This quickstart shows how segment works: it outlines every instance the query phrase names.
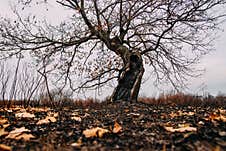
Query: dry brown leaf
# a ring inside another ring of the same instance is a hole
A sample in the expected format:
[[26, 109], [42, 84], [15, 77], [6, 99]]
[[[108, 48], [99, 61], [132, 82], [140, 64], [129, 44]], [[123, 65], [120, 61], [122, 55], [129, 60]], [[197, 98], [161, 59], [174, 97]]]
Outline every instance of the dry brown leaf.
[[221, 113], [219, 114], [226, 114], [226, 110], [224, 109], [219, 109], [217, 110]]
[[10, 132], [9, 133], [6, 137], [7, 138], [16, 139], [16, 137], [20, 135], [24, 132], [29, 132], [31, 131], [27, 129], [24, 127], [20, 127], [22, 128], [17, 128], [14, 130]]
[[39, 125], [43, 124], [47, 124], [51, 122], [56, 122], [57, 121], [56, 117], [58, 117], [58, 113], [52, 112], [48, 112], [47, 115], [48, 116], [44, 119], [40, 120], [35, 124]]
[[40, 112], [47, 112], [51, 109], [46, 107], [45, 107], [43, 108], [29, 108], [29, 111]]
[[98, 127], [89, 129], [83, 131], [83, 135], [84, 134], [86, 138], [95, 137], [102, 137], [104, 134], [109, 132], [109, 130]]
[[113, 131], [111, 132], [116, 133], [118, 133], [122, 131], [122, 126], [121, 126], [116, 122], [115, 121]]
[[0, 128], [0, 136], [8, 135], [8, 131], [7, 133], [4, 128]]
[[26, 127], [20, 127], [22, 128], [17, 128], [9, 133], [12, 133], [10, 134], [17, 133], [30, 132], [30, 130], [25, 128]]
[[186, 112], [186, 115], [191, 116], [192, 116], [196, 113], [192, 112]]
[[16, 140], [18, 140], [22, 139], [26, 141], [30, 141], [31, 138], [35, 138], [32, 134], [28, 134], [25, 133], [21, 134], [15, 137]]
[[11, 124], [5, 124], [8, 123], [8, 120], [4, 118], [1, 118], [0, 121], [0, 126], [1, 124], [0, 131], [0, 136], [8, 135], [8, 132], [5, 131], [5, 128], [9, 126]]
[[127, 114], [127, 116], [140, 116], [140, 114], [138, 113], [131, 113]]
[[194, 112], [183, 112], [179, 110], [179, 111], [175, 113], [176, 112], [172, 112], [168, 115], [170, 115], [170, 117], [175, 118], [173, 117], [184, 116], [192, 116], [196, 113]]
[[72, 116], [71, 119], [76, 121], [81, 122], [82, 121], [81, 117], [77, 116]]
[[12, 111], [17, 112], [15, 111], [25, 112], [26, 110], [22, 107], [17, 106], [15, 107], [10, 108]]
[[226, 122], [226, 116], [222, 115], [220, 115], [220, 120], [224, 122]]
[[125, 109], [124, 112], [126, 112], [126, 113], [130, 111], [129, 109]]
[[226, 131], [222, 131], [218, 132], [220, 136], [225, 137], [226, 135]]
[[3, 128], [6, 128], [11, 125], [9, 124], [3, 124]]
[[198, 123], [199, 125], [203, 125], [206, 124], [202, 121], [199, 121]]
[[49, 117], [58, 117], [58, 113], [54, 112], [48, 112], [47, 115]]
[[17, 113], [16, 112], [15, 117], [20, 118], [34, 118], [35, 116], [35, 115], [27, 112], [23, 112], [21, 113]]
[[0, 144], [0, 150], [3, 151], [11, 151], [12, 150], [11, 147], [3, 144]]
[[209, 119], [213, 121], [215, 120], [220, 121], [226, 122], [226, 116], [225, 116], [221, 114], [219, 115], [214, 113], [210, 115], [209, 118], [205, 119], [208, 120], [209, 120]]
[[76, 143], [72, 143], [71, 146], [74, 147], [79, 147], [83, 144], [82, 143], [74, 142]]
[[7, 109], [6, 111], [10, 113], [14, 112], [11, 110], [13, 109]]
[[81, 117], [85, 118], [90, 116], [90, 114], [86, 113]]
[[56, 122], [57, 121], [55, 117], [50, 117], [48, 116], [44, 119], [40, 120], [35, 124], [39, 125], [43, 124], [47, 124], [51, 122]]
[[189, 132], [193, 131], [197, 131], [197, 128], [188, 126], [176, 128], [170, 127], [165, 126], [167, 127], [164, 127], [167, 131], [172, 132], [184, 132], [189, 131]]
[[0, 123], [1, 125], [7, 123], [9, 121], [7, 119], [3, 118], [0, 117]]
[[72, 147], [80, 147], [82, 144], [82, 139], [80, 137], [77, 141], [77, 142], [71, 144]]

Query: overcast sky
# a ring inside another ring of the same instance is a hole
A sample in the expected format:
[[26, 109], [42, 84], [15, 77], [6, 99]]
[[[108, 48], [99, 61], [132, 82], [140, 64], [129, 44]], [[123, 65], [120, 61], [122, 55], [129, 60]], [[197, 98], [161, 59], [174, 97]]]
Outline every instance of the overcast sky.
[[[203, 67], [206, 70], [202, 77], [195, 79], [190, 81], [189, 89], [186, 91], [194, 94], [197, 93], [201, 94], [204, 92], [208, 92], [214, 95], [218, 94], [218, 92], [226, 93], [226, 23], [225, 23], [220, 27], [225, 30], [224, 31], [219, 33], [214, 45], [215, 51], [213, 51], [209, 54], [203, 58], [199, 66]], [[154, 96], [158, 94], [159, 92], [160, 91], [153, 87], [152, 82], [147, 82], [147, 83], [143, 85], [142, 89], [140, 94], [143, 96]], [[9, 1], [11, 0], [1, 0], [0, 3], [0, 16], [8, 17], [12, 17], [12, 11], [9, 6]], [[58, 16], [63, 16], [62, 12], [57, 9], [60, 9], [55, 6], [51, 6], [50, 10], [48, 11], [48, 15], [54, 17], [51, 17], [51, 22], [59, 21], [60, 17]], [[166, 88], [164, 91], [170, 90], [170, 88]], [[46, 16], [46, 11], [42, 14]]]

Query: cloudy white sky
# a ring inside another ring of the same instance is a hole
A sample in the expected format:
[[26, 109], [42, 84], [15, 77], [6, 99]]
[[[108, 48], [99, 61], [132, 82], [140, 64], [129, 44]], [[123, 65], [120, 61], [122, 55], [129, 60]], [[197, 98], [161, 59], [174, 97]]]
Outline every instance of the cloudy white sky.
[[[218, 37], [215, 41], [214, 46], [214, 51], [204, 57], [199, 65], [200, 66], [206, 69], [205, 70], [204, 75], [199, 78], [192, 80], [190, 80], [190, 84], [188, 87], [189, 89], [185, 92], [189, 92], [194, 94], [197, 93], [201, 94], [205, 92], [208, 92], [214, 95], [218, 94], [218, 92], [226, 93], [226, 23], [225, 23], [221, 25], [221, 27], [224, 31], [218, 33]], [[152, 82], [146, 82], [143, 86], [140, 94], [143, 96], [154, 96], [158, 94], [160, 92], [153, 85], [152, 87]], [[12, 17], [12, 10], [10, 7], [10, 0], [0, 0], [0, 16], [7, 17]], [[51, 22], [56, 22], [60, 20], [60, 16], [64, 16], [57, 6], [51, 6], [49, 12], [48, 10], [48, 15], [52, 17], [50, 17]], [[38, 9], [40, 10], [38, 11], [44, 11], [43, 16], [47, 15], [46, 14], [46, 11]], [[168, 91], [172, 88], [167, 88], [163, 91]]]

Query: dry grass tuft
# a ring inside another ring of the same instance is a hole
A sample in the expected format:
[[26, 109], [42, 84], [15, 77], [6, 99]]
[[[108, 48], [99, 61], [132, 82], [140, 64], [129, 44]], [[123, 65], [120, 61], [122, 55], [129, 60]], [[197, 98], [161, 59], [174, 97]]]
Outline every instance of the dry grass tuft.
[[138, 101], [143, 103], [155, 105], [182, 105], [203, 106], [217, 106], [226, 107], [226, 96], [224, 95], [219, 95], [215, 97], [211, 95], [203, 96], [194, 95], [181, 93], [177, 93], [175, 94], [162, 94], [158, 97], [160, 98], [149, 98], [145, 97], [139, 98], [139, 100]]

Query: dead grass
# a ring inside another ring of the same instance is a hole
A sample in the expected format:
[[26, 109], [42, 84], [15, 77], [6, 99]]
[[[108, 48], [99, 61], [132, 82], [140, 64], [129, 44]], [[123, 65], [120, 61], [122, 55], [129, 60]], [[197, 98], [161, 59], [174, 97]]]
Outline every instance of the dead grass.
[[182, 105], [203, 106], [220, 106], [225, 107], [226, 105], [226, 96], [224, 95], [219, 95], [215, 97], [211, 95], [205, 96], [200, 96], [188, 94], [180, 93], [176, 93], [178, 94], [161, 94], [159, 98], [151, 98], [145, 97], [139, 98], [139, 100], [138, 101], [143, 103], [155, 105]]
[[[176, 93], [178, 94], [163, 94], [158, 97], [159, 98], [149, 97], [142, 97], [138, 99], [138, 103], [139, 102], [152, 105], [180, 105], [185, 106], [189, 105], [194, 106], [209, 106], [222, 107], [226, 107], [226, 95], [219, 95], [215, 97], [210, 95], [206, 96], [200, 96], [188, 94], [180, 93]], [[36, 107], [50, 107], [54, 108], [59, 107], [63, 107], [84, 108], [101, 108], [101, 106], [109, 102], [108, 98], [103, 101], [96, 100], [92, 98], [84, 99], [86, 100], [78, 99], [74, 100], [69, 98], [64, 98], [63, 100], [49, 101], [51, 100], [44, 98], [46, 99], [28, 101], [30, 102], [29, 106]], [[25, 100], [10, 100], [1, 101], [0, 99], [0, 107], [6, 107], [21, 106], [28, 107], [28, 105], [24, 103], [28, 102]]]

